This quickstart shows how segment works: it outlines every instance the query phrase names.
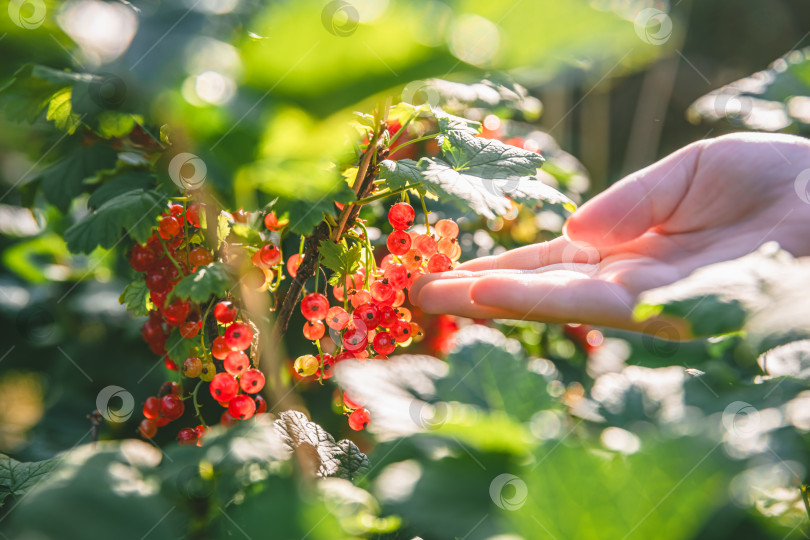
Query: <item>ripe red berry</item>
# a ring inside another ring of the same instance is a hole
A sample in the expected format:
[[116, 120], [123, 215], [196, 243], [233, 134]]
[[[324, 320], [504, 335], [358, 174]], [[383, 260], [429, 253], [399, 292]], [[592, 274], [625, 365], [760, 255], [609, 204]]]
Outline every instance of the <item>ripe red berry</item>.
[[195, 430], [191, 428], [182, 428], [178, 433], [177, 440], [180, 445], [191, 445], [197, 443], [198, 436]]
[[161, 415], [172, 421], [182, 417], [184, 410], [184, 405], [182, 399], [178, 396], [174, 394], [169, 394], [161, 397]]
[[265, 244], [259, 251], [260, 256], [261, 260], [266, 267], [271, 267], [277, 265], [281, 260], [282, 254], [278, 247], [273, 244]]
[[313, 341], [321, 339], [325, 333], [325, 327], [322, 321], [305, 321], [302, 331], [304, 337], [309, 340]]
[[428, 272], [433, 273], [438, 273], [443, 272], [449, 270], [452, 266], [452, 262], [448, 256], [438, 253], [433, 255], [428, 262]]
[[330, 378], [333, 374], [333, 367], [335, 362], [335, 358], [331, 355], [325, 352], [322, 359], [321, 355], [317, 355], [316, 358], [321, 366], [316, 373], [316, 376], [325, 380]]
[[190, 250], [188, 254], [188, 260], [190, 265], [195, 267], [200, 266], [205, 266], [213, 262], [213, 256], [211, 252], [203, 247], [199, 246]]
[[459, 232], [459, 228], [457, 224], [452, 220], [448, 219], [442, 219], [435, 224], [434, 228], [441, 238], [456, 238]]
[[205, 434], [207, 430], [205, 426], [203, 425], [198, 425], [194, 428], [193, 428], [195, 433], [196, 433], [198, 439], [203, 437]]
[[246, 370], [239, 380], [240, 386], [243, 392], [251, 394], [254, 394], [260, 391], [265, 385], [265, 377], [261, 371], [254, 368]]
[[158, 232], [161, 238], [165, 240], [171, 239], [177, 237], [182, 229], [182, 225], [178, 219], [172, 216], [168, 216], [161, 219], [158, 225]]
[[296, 278], [298, 269], [299, 268], [303, 258], [296, 253], [288, 258], [286, 265], [287, 270], [291, 277]]
[[189, 225], [200, 228], [200, 220], [199, 216], [201, 211], [204, 206], [199, 203], [191, 203], [186, 210], [186, 219]]
[[356, 308], [361, 305], [372, 302], [373, 298], [369, 292], [365, 290], [359, 290], [349, 295], [349, 300], [353, 307]]
[[148, 271], [155, 261], [155, 256], [151, 250], [147, 246], [143, 246], [139, 244], [135, 244], [131, 250], [129, 259], [130, 265], [136, 272], [144, 272]]
[[411, 247], [412, 241], [410, 235], [405, 232], [397, 230], [389, 234], [386, 241], [386, 244], [391, 254], [396, 255], [403, 255], [408, 252]]
[[322, 320], [326, 318], [329, 307], [328, 299], [323, 295], [319, 293], [310, 293], [303, 298], [301, 304], [301, 311], [305, 318], [310, 321]]
[[166, 395], [173, 394], [178, 396], [181, 394], [182, 390], [181, 386], [176, 382], [172, 381], [168, 381], [163, 383], [159, 389], [158, 393], [158, 397], [162, 397]]
[[386, 254], [381, 261], [379, 265], [379, 268], [384, 271], [388, 268], [387, 267], [395, 262], [392, 254]]
[[227, 373], [217, 373], [211, 381], [209, 388], [212, 396], [217, 401], [225, 403], [230, 401], [237, 395], [239, 388], [239, 384], [233, 376]]
[[384, 278], [396, 289], [402, 289], [408, 285], [409, 277], [409, 273], [408, 268], [401, 264], [391, 264], [384, 272]]
[[221, 301], [214, 306], [214, 317], [219, 323], [224, 325], [232, 323], [235, 319], [237, 315], [237, 308], [229, 301]]
[[191, 339], [197, 336], [202, 325], [201, 321], [195, 320], [190, 321], [186, 321], [180, 325], [179, 330], [181, 336], [187, 339]]
[[188, 302], [181, 300], [175, 300], [174, 302], [164, 307], [161, 311], [164, 318], [168, 325], [173, 326], [179, 326], [186, 321], [190, 312], [190, 306]]
[[357, 352], [365, 349], [368, 343], [367, 333], [358, 328], [349, 328], [344, 334], [342, 338], [342, 344], [345, 349], [350, 352]]
[[165, 357], [164, 358], [164, 364], [166, 368], [173, 371], [177, 371], [178, 369], [178, 365], [171, 359], [167, 356]]
[[250, 362], [249, 358], [243, 351], [233, 351], [228, 354], [223, 362], [223, 365], [226, 372], [236, 377], [240, 376], [249, 368]]
[[375, 351], [386, 356], [395, 350], [397, 341], [395, 339], [389, 332], [380, 332], [375, 335], [373, 342], [373, 347]]
[[410, 322], [403, 320], [399, 320], [393, 327], [389, 329], [392, 335], [398, 343], [402, 343], [406, 341], [411, 338], [411, 327]]
[[143, 339], [148, 343], [156, 341], [164, 337], [165, 335], [163, 328], [162, 323], [159, 319], [157, 320], [150, 317], [143, 325], [141, 333]]
[[148, 419], [152, 419], [157, 418], [160, 414], [161, 404], [161, 400], [154, 396], [150, 396], [152, 397], [147, 398], [144, 404], [143, 409], [143, 416]]
[[368, 331], [374, 329], [378, 326], [380, 319], [378, 306], [368, 303], [357, 307], [352, 315], [352, 320], [355, 327]]
[[261, 396], [257, 395], [254, 399], [256, 405], [256, 409], [255, 414], [261, 414], [267, 412], [267, 403], [265, 399]]
[[151, 292], [164, 293], [168, 292], [171, 288], [171, 284], [167, 276], [162, 273], [151, 271], [146, 274], [145, 282], [147, 287]]
[[396, 324], [399, 318], [396, 310], [391, 306], [383, 304], [379, 306], [380, 318], [379, 326], [386, 328], [391, 328], [395, 324]]
[[272, 231], [276, 231], [280, 228], [279, 224], [279, 220], [274, 212], [269, 212], [264, 219], [264, 223], [267, 229]]
[[415, 212], [412, 206], [407, 203], [401, 202], [393, 205], [389, 210], [388, 217], [390, 223], [394, 229], [401, 231], [408, 229], [413, 223], [415, 216]]
[[391, 304], [395, 297], [395, 290], [392, 285], [383, 280], [379, 281], [376, 281], [370, 285], [370, 292], [374, 301], [385, 304]]
[[413, 239], [412, 245], [414, 249], [420, 252], [425, 257], [429, 257], [437, 252], [437, 242], [433, 237], [426, 234], [422, 234]]
[[366, 428], [370, 421], [370, 413], [366, 409], [362, 408], [357, 408], [349, 415], [348, 422], [350, 428], [356, 431], [360, 431]]
[[357, 358], [356, 354], [352, 352], [347, 351], [343, 351], [335, 357], [335, 363], [338, 363], [345, 360], [353, 359]]
[[153, 420], [149, 419], [145, 419], [141, 421], [139, 427], [139, 431], [140, 435], [144, 438], [149, 439], [153, 438], [157, 433], [157, 425]]
[[227, 345], [223, 336], [218, 336], [212, 341], [211, 352], [212, 356], [216, 359], [220, 360], [224, 360], [231, 351], [232, 353], [232, 349]]
[[461, 248], [456, 238], [443, 238], [438, 244], [438, 252], [443, 254], [447, 256], [452, 260], [458, 260], [461, 254]]
[[256, 405], [254, 399], [250, 396], [242, 394], [231, 399], [228, 408], [228, 413], [235, 418], [242, 420], [246, 420], [252, 417], [256, 411]]
[[253, 332], [249, 325], [237, 322], [232, 324], [225, 330], [224, 336], [225, 343], [230, 349], [235, 351], [237, 350], [241, 351], [247, 349], [251, 344], [253, 337]]
[[346, 310], [339, 306], [333, 306], [327, 311], [327, 315], [325, 321], [330, 328], [336, 330], [342, 330], [348, 323], [350, 319], [350, 316]]

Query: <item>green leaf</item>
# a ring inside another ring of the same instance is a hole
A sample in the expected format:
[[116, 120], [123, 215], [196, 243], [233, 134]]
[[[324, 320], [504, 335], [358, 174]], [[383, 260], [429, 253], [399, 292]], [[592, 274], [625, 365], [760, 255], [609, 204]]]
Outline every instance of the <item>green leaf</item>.
[[330, 278], [329, 283], [335, 285], [340, 283], [359, 269], [362, 255], [362, 246], [358, 243], [354, 243], [349, 247], [345, 239], [338, 243], [331, 240], [325, 240], [321, 242], [319, 250], [321, 264], [334, 272]]
[[745, 339], [756, 353], [799, 339], [810, 338], [810, 322], [805, 315], [810, 312], [810, 296], [795, 294], [804, 289], [810, 268], [810, 260], [796, 259], [773, 243], [768, 243], [755, 252], [735, 260], [723, 262], [701, 268], [685, 278], [672, 284], [642, 293], [635, 309], [635, 317], [640, 320], [653, 313], [685, 320], [694, 336], [711, 336], [740, 331], [745, 331]]
[[166, 342], [166, 352], [167, 356], [180, 366], [187, 358], [194, 355], [194, 349], [201, 344], [198, 338], [190, 339], [184, 338], [180, 333], [178, 328], [173, 329]]
[[22, 121], [35, 122], [49, 105], [51, 99], [56, 93], [80, 80], [87, 79], [86, 75], [54, 70], [46, 67], [28, 64], [21, 67], [10, 81], [0, 88], [0, 109], [5, 110], [6, 116], [13, 121]]
[[189, 299], [195, 302], [203, 302], [212, 296], [221, 296], [225, 294], [231, 285], [231, 279], [224, 264], [217, 262], [201, 267], [193, 273], [181, 279], [175, 286], [170, 296], [173, 298]]
[[217, 247], [220, 248], [226, 241], [230, 234], [233, 223], [232, 219], [226, 213], [220, 213], [217, 217], [217, 230], [216, 228]]
[[65, 213], [69, 207], [72, 200], [84, 191], [83, 181], [101, 170], [112, 168], [117, 160], [117, 151], [104, 144], [95, 144], [89, 147], [80, 146], [76, 148], [59, 161], [47, 168], [40, 174], [42, 191], [48, 201]]
[[146, 286], [145, 280], [139, 279], [128, 284], [119, 298], [119, 303], [126, 306], [126, 309], [133, 312], [135, 316], [146, 316], [153, 307], [150, 300], [150, 293]]
[[155, 184], [155, 179], [153, 175], [145, 171], [127, 171], [115, 175], [107, 180], [92, 193], [87, 203], [88, 207], [95, 209], [111, 199], [125, 193], [136, 190], [146, 190]]
[[238, 223], [233, 223], [231, 229], [231, 234], [235, 236], [243, 243], [256, 246], [262, 243], [262, 239], [259, 231], [246, 224]]
[[471, 120], [450, 114], [438, 109], [434, 109], [433, 114], [437, 120], [440, 131], [444, 134], [449, 134], [453, 131], [458, 131], [473, 135], [477, 135], [482, 130], [482, 124], [477, 121]]
[[135, 125], [142, 122], [142, 118], [138, 116], [128, 113], [122, 113], [114, 111], [103, 111], [96, 120], [97, 123], [96, 130], [102, 138], [118, 138], [123, 137], [131, 132]]
[[48, 475], [55, 467], [57, 460], [52, 459], [36, 462], [23, 463], [13, 459], [4, 454], [0, 454], [0, 507], [2, 507], [6, 498], [11, 495], [18, 497], [23, 495], [38, 482]]
[[166, 200], [165, 196], [155, 191], [139, 189], [124, 193], [104, 202], [101, 206], [65, 231], [65, 239], [70, 250], [75, 253], [81, 252], [88, 253], [98, 246], [110, 248], [116, 245], [122, 238], [122, 230], [126, 231], [131, 237], [140, 243], [146, 243], [150, 235], [156, 219], [163, 211]]
[[387, 187], [392, 190], [396, 190], [401, 189], [408, 185], [420, 184], [423, 180], [422, 176], [422, 172], [418, 164], [414, 161], [410, 159], [402, 159], [397, 161], [387, 160], [380, 162], [379, 178], [386, 180]]
[[71, 105], [71, 87], [66, 87], [56, 93], [50, 100], [46, 115], [46, 119], [54, 122], [55, 126], [60, 130], [72, 135], [81, 124], [81, 119], [80, 115], [73, 113]]

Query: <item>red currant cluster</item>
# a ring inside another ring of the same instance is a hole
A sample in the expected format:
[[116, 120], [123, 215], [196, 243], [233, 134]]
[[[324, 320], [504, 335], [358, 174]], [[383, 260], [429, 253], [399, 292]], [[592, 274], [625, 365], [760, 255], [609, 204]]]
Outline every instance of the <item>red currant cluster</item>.
[[[406, 298], [405, 290], [411, 286], [415, 279], [426, 272], [441, 272], [451, 269], [460, 256], [461, 250], [457, 242], [458, 226], [451, 220], [440, 220], [435, 227], [439, 240], [432, 235], [406, 231], [414, 223], [415, 213], [411, 205], [401, 202], [391, 207], [387, 218], [394, 229], [386, 241], [390, 253], [383, 258], [379, 267], [361, 268], [343, 283], [333, 286], [332, 293], [336, 300], [344, 304], [330, 306], [329, 299], [323, 294], [316, 292], [305, 295], [301, 303], [301, 311], [306, 320], [302, 333], [307, 339], [318, 342], [325, 334], [327, 325], [333, 332], [340, 351], [335, 355], [326, 353], [302, 355], [295, 360], [293, 367], [298, 377], [316, 377], [320, 380], [331, 378], [334, 364], [347, 359], [385, 359], [399, 346], [407, 346], [413, 341], [420, 341], [423, 336], [422, 328], [411, 320], [411, 312], [403, 306]], [[361, 430], [368, 425], [370, 418], [368, 411], [343, 395], [344, 410], [349, 414], [349, 424], [352, 429]]]
[[[254, 331], [246, 319], [237, 321], [239, 311], [230, 300], [210, 304], [203, 315], [203, 309], [199, 304], [179, 299], [169, 302], [168, 298], [176, 284], [185, 276], [214, 261], [214, 254], [202, 244], [202, 235], [198, 234], [202, 204], [192, 203], [188, 207], [173, 203], [157, 223], [157, 230], [144, 245], [136, 244], [129, 255], [130, 266], [136, 271], [141, 272], [154, 307], [142, 329], [142, 336], [155, 354], [164, 355], [164, 363], [171, 370], [178, 370], [177, 364], [169, 358], [166, 348], [168, 338], [175, 327], [183, 339], [199, 339], [199, 345], [192, 348], [195, 354], [185, 359], [182, 365], [182, 373], [186, 378], [209, 382], [211, 395], [228, 410], [221, 417], [222, 423], [229, 424], [237, 420], [244, 420], [267, 410], [267, 402], [257, 394], [265, 385], [264, 373], [251, 366], [251, 359], [245, 351], [252, 345]], [[158, 396], [147, 398], [143, 409], [144, 419], [140, 425], [140, 434], [146, 438], [153, 438], [158, 428], [180, 418], [185, 411], [184, 400], [193, 399], [200, 422], [196, 391], [183, 397], [182, 386], [174, 381], [163, 385]], [[255, 251], [251, 259], [256, 279], [248, 273], [246, 279], [253, 288], [262, 289], [275, 279], [273, 268], [280, 264], [282, 257], [280, 249], [271, 242]], [[178, 438], [183, 443], [196, 443], [205, 431], [204, 423], [193, 429], [185, 427], [179, 431]], [[204, 323], [212, 306], [218, 329], [217, 336], [205, 336]], [[265, 225], [272, 231], [281, 227], [274, 213], [265, 216]], [[236, 222], [246, 222], [249, 215], [241, 210], [231, 215]], [[225, 247], [222, 257], [229, 260], [243, 255]]]

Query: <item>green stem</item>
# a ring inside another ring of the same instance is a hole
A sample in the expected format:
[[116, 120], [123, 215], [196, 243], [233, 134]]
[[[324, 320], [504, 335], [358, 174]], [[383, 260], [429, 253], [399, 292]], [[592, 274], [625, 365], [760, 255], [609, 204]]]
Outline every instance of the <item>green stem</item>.
[[409, 189], [422, 185], [419, 183], [415, 184], [411, 184], [393, 191], [384, 191], [357, 201], [353, 203], [356, 206], [360, 206], [365, 205], [378, 200], [391, 196], [399, 194]]
[[429, 218], [428, 220], [429, 213], [427, 209], [426, 204], [424, 197], [420, 192], [419, 196], [425, 217], [426, 233], [428, 235], [432, 234], [430, 233]]
[[416, 113], [413, 113], [408, 119], [400, 128], [389, 141], [389, 147], [394, 144], [399, 137], [404, 131], [407, 127], [416, 117]]
[[192, 393], [193, 405], [194, 403], [196, 417], [200, 420], [200, 422], [204, 427], [208, 427], [205, 421], [200, 412], [201, 407], [197, 401], [197, 397], [198, 391], [203, 382], [204, 381], [200, 380], [195, 387]]
[[177, 262], [172, 256], [169, 251], [166, 245], [164, 240], [158, 235], [158, 239], [159, 238], [165, 253], [170, 260], [178, 271], [180, 276], [184, 275], [182, 269]]
[[321, 349], [320, 340], [315, 340], [315, 344], [318, 350], [319, 358], [319, 365], [320, 369], [318, 379], [320, 384], [323, 385], [323, 362], [324, 356]]
[[211, 302], [207, 308], [204, 315], [203, 315], [201, 328], [200, 331], [200, 335], [201, 349], [203, 356], [207, 356], [208, 352], [205, 345], [205, 331], [207, 318], [215, 302]]
[[389, 150], [389, 155], [394, 154], [406, 146], [412, 144], [420, 142], [437, 137], [440, 133], [435, 134], [427, 135], [410, 140], [405, 142], [393, 149]]
[[298, 256], [299, 254], [299, 261], [302, 254], [303, 256], [305, 241], [305, 237], [306, 236], [302, 235], [300, 240], [299, 249]]

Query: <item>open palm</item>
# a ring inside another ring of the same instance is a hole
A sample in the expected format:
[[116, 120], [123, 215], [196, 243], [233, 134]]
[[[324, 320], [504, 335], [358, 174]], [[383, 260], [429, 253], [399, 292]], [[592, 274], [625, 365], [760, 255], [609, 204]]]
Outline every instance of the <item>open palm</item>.
[[807, 194], [797, 192], [798, 179], [810, 174], [810, 142], [801, 138], [782, 135], [738, 134], [697, 142], [626, 178], [584, 205], [566, 222], [565, 237], [461, 264], [455, 271], [421, 277], [411, 291], [411, 300], [427, 312], [449, 313], [478, 318], [510, 318], [562, 322], [579, 322], [643, 331], [646, 325], [632, 321], [632, 308], [640, 292], [674, 282], [702, 266], [743, 256], [768, 241], [776, 241], [796, 256], [810, 255], [810, 206]]

